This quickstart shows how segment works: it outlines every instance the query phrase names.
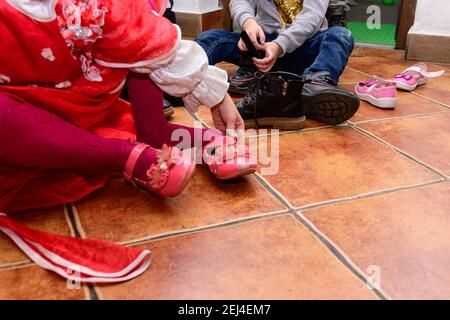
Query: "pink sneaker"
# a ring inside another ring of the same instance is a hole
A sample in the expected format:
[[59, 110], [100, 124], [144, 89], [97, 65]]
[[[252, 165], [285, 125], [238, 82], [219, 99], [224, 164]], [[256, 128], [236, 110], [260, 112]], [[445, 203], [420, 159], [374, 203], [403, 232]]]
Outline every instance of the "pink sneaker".
[[397, 88], [402, 90], [411, 91], [415, 90], [417, 86], [423, 85], [427, 83], [427, 78], [431, 78], [438, 77], [443, 75], [445, 71], [443, 70], [438, 71], [434, 72], [428, 72], [426, 63], [419, 63], [406, 69], [401, 73], [396, 75], [393, 80], [396, 84]]
[[398, 100], [397, 95], [396, 83], [380, 79], [374, 80], [368, 80], [360, 83], [356, 85], [355, 90], [358, 97], [362, 100], [366, 101], [375, 106], [380, 108], [387, 109], [391, 109], [395, 108]]

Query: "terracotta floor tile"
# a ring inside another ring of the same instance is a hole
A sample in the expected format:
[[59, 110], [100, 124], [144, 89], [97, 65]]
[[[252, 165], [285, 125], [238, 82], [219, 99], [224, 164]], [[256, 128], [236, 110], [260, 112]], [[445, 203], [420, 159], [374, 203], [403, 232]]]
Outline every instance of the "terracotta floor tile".
[[47, 300], [74, 299], [78, 300], [85, 299], [85, 291], [83, 287], [79, 289], [68, 289], [66, 280], [57, 275], [35, 266], [0, 271], [0, 300]]
[[[438, 176], [407, 159], [390, 150], [381, 144], [350, 128], [341, 127], [284, 135], [280, 135], [280, 151], [279, 172], [275, 175], [268, 175], [264, 177], [295, 206], [301, 206], [318, 202], [361, 194], [369, 192], [408, 185], [436, 179]], [[270, 154], [276, 154], [276, 150], [271, 150]]]
[[418, 87], [414, 92], [421, 95], [447, 105], [450, 109], [450, 76], [443, 76], [438, 78], [428, 79], [428, 84]]
[[199, 117], [202, 120], [210, 127], [214, 127], [214, 124], [212, 119], [211, 112], [209, 108], [205, 106], [200, 106], [196, 114], [198, 118]]
[[[448, 109], [424, 98], [402, 91], [398, 91], [398, 103], [396, 109], [384, 109], [378, 108], [370, 104], [365, 101], [361, 101], [360, 108], [356, 114], [351, 119], [352, 122], [364, 121], [367, 120], [382, 119], [398, 117], [415, 115], [443, 111], [447, 111]], [[354, 86], [348, 85], [343, 88], [354, 92]]]
[[367, 130], [393, 145], [407, 152], [420, 160], [433, 166], [450, 176], [450, 112], [445, 113], [404, 119], [397, 119], [373, 123], [362, 124], [361, 127]]
[[[436, 66], [443, 69], [450, 71], [450, 64], [445, 64], [439, 63], [437, 64], [433, 64]], [[445, 75], [447, 76], [450, 76], [450, 75], [447, 71]]]
[[[413, 65], [418, 62], [412, 61], [406, 61], [402, 59], [394, 59], [388, 56], [381, 55], [379, 56], [352, 56], [349, 61], [348, 66], [353, 69], [366, 73], [371, 76], [374, 75], [388, 79], [394, 77], [394, 75], [401, 72], [408, 67]], [[429, 64], [429, 71], [436, 71], [440, 69], [440, 68], [434, 65]]]
[[132, 187], [119, 180], [112, 180], [104, 191], [76, 205], [82, 225], [88, 237], [122, 242], [167, 232], [202, 226], [269, 212], [277, 211], [286, 209], [278, 201], [259, 184], [253, 176], [230, 182], [219, 182], [204, 168], [198, 167], [193, 179], [188, 186], [187, 190], [177, 197], [172, 199], [163, 199], [155, 197], [146, 192]]
[[314, 238], [289, 215], [277, 218], [267, 219], [149, 243], [144, 246], [151, 249], [153, 253], [153, 263], [149, 270], [138, 279], [117, 285], [100, 287], [106, 299], [260, 299], [374, 299], [375, 297], [368, 288], [351, 273]]
[[[203, 120], [209, 127], [214, 127], [214, 124], [212, 120], [211, 114], [208, 108], [204, 106], [201, 106], [196, 114], [199, 118]], [[269, 128], [263, 128], [263, 130], [257, 129], [253, 129], [247, 130], [246, 135], [249, 136], [253, 136], [256, 134], [269, 134], [272, 130]], [[305, 123], [305, 129], [310, 128], [317, 128], [326, 126], [326, 124], [321, 123], [314, 120], [307, 119]], [[279, 130], [282, 132], [285, 130]]]
[[362, 47], [356, 46], [353, 51], [352, 56], [353, 57], [363, 56], [372, 57], [385, 57], [390, 59], [394, 61], [404, 60], [405, 56], [405, 51], [403, 50], [399, 50], [383, 49], [367, 47]]
[[239, 67], [233, 64], [225, 62], [220, 63], [216, 64], [216, 67], [220, 68], [226, 71], [227, 71], [229, 77], [230, 77], [237, 71]]
[[346, 252], [349, 257], [365, 271], [371, 265], [379, 267], [381, 272], [381, 287], [394, 299], [450, 299], [450, 237], [448, 236], [450, 228], [450, 183], [446, 182], [426, 187], [398, 192], [370, 198], [308, 211], [305, 214], [325, 235]]
[[[18, 222], [23, 224], [28, 227], [38, 230], [45, 231], [65, 236], [70, 236], [70, 230], [65, 218], [62, 206], [60, 209], [37, 210], [32, 212], [11, 214], [9, 216]], [[0, 265], [4, 265], [29, 260], [22, 252], [7, 236], [0, 232]]]
[[[195, 124], [195, 120], [184, 107], [175, 107], [175, 113], [169, 119], [170, 122], [187, 126], [193, 127]], [[199, 125], [201, 124], [196, 124]]]
[[364, 74], [361, 73], [351, 69], [347, 68], [348, 69], [345, 69], [339, 80], [340, 84], [357, 83], [365, 79], [366, 78]]

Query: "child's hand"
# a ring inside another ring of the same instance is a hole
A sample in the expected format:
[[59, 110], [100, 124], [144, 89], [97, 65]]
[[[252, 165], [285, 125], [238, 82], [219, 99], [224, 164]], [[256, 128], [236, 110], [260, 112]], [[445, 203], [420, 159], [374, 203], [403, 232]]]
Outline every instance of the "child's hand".
[[[243, 25], [243, 30], [245, 30], [257, 50], [263, 50], [265, 42], [265, 34], [263, 30], [254, 19], [248, 19]], [[248, 51], [248, 50], [245, 44], [241, 38], [238, 43], [238, 48], [242, 51]], [[259, 43], [258, 41], [259, 38]]]
[[252, 58], [255, 65], [260, 71], [265, 73], [270, 71], [272, 69], [276, 62], [279, 55], [281, 54], [282, 50], [280, 46], [277, 43], [273, 42], [269, 42], [264, 45], [264, 49], [266, 53], [266, 57], [263, 59]]
[[232, 135], [236, 135], [236, 131], [242, 131], [245, 129], [244, 122], [231, 98], [227, 93], [224, 99], [218, 106], [211, 108], [211, 112], [215, 127], [219, 130], [225, 133]]

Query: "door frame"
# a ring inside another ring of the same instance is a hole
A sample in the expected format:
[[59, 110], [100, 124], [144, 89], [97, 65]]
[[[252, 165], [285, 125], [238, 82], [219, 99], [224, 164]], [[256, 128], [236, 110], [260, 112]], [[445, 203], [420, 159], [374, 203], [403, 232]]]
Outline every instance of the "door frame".
[[407, 41], [408, 33], [410, 29], [414, 24], [417, 0], [402, 0], [399, 11], [397, 24], [396, 37], [396, 49], [400, 49], [405, 50], [407, 47]]

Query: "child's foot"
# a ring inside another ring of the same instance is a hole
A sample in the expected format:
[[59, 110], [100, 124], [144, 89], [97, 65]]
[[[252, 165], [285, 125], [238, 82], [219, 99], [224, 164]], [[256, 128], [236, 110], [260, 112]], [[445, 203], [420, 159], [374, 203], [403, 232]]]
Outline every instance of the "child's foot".
[[332, 4], [330, 1], [330, 4], [328, 8], [326, 13], [326, 17], [328, 21], [328, 24], [330, 28], [335, 26], [346, 27], [347, 25], [346, 17], [346, 13], [349, 9], [349, 7], [346, 3], [346, 2], [342, 0], [340, 1], [334, 1]]
[[384, 109], [391, 109], [395, 108], [398, 100], [396, 86], [395, 82], [392, 82], [379, 79], [374, 80], [368, 80], [360, 83], [356, 85], [355, 90], [358, 97], [362, 100], [364, 100], [377, 107]]
[[217, 136], [202, 149], [204, 163], [208, 166], [209, 170], [220, 180], [226, 180], [241, 177], [255, 172], [257, 168], [257, 164], [250, 158], [249, 152], [247, 146], [238, 144], [237, 138], [226, 136], [221, 137]]
[[167, 101], [169, 100], [164, 99], [163, 104], [163, 109], [164, 115], [166, 119], [170, 118], [175, 112], [174, 108], [170, 102], [171, 101]]
[[162, 150], [156, 150], [156, 160], [152, 156], [145, 153], [149, 151], [155, 151], [145, 144], [137, 144], [131, 152], [126, 164], [124, 172], [124, 176], [126, 180], [136, 185], [161, 196], [168, 197], [174, 197], [182, 192], [185, 188], [193, 173], [195, 168], [195, 164], [190, 157], [188, 153], [184, 153], [177, 149], [163, 145]]
[[352, 117], [357, 112], [360, 103], [358, 97], [353, 93], [335, 86], [332, 82], [329, 72], [322, 71], [305, 76], [307, 81], [304, 85], [302, 93], [302, 97], [306, 118], [316, 120], [329, 125], [336, 125], [344, 122]]
[[269, 127], [286, 130], [298, 130], [303, 128], [305, 121], [304, 110], [302, 104], [302, 90], [304, 82], [303, 77], [290, 73], [282, 72], [266, 73], [251, 84], [249, 91], [243, 99], [235, 104], [247, 128]]
[[255, 70], [247, 70], [247, 68], [241, 67], [240, 67], [235, 74], [231, 76], [229, 80], [230, 86], [228, 91], [231, 93], [239, 94], [244, 95], [248, 92], [250, 84], [256, 80], [255, 74]]
[[401, 73], [396, 75], [392, 81], [396, 83], [397, 88], [402, 90], [411, 91], [415, 90], [418, 86], [426, 84], [428, 78], [432, 78], [442, 76], [445, 71], [443, 70], [435, 72], [429, 72], [425, 63], [419, 63], [406, 69]]

